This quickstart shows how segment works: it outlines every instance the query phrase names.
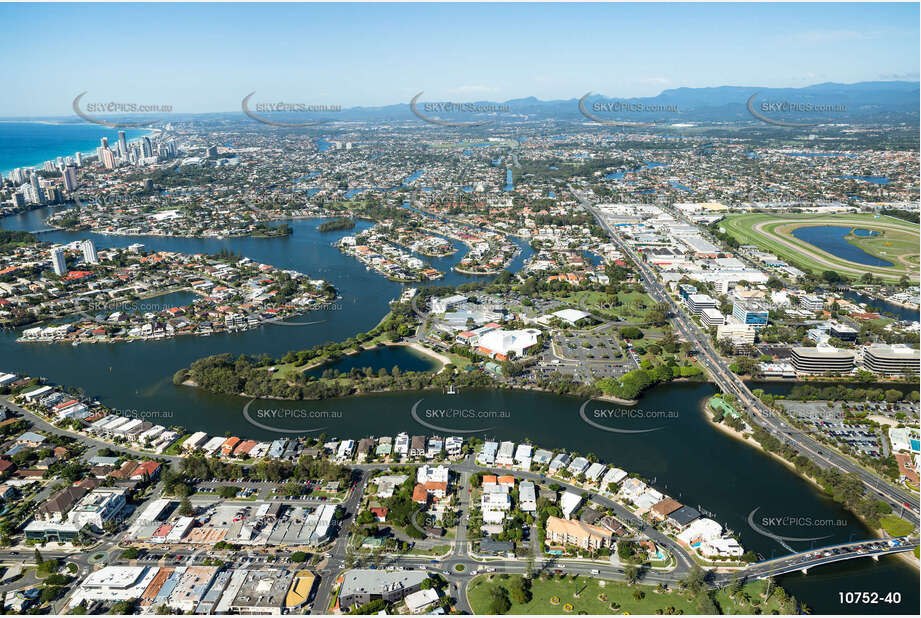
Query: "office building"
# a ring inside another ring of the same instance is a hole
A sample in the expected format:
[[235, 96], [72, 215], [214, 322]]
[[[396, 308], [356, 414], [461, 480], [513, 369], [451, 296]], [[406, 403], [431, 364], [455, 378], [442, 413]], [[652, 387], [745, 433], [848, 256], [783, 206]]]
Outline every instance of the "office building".
[[68, 522], [73, 524], [80, 528], [89, 525], [101, 531], [105, 523], [117, 517], [126, 505], [127, 490], [118, 488], [98, 488], [83, 498], [68, 514]]
[[740, 323], [752, 325], [757, 328], [766, 325], [768, 322], [769, 306], [763, 301], [752, 299], [746, 300], [736, 300], [733, 304], [733, 315]]
[[854, 351], [839, 349], [826, 345], [819, 345], [815, 347], [794, 347], [791, 351], [791, 362], [798, 374], [820, 374], [829, 372], [850, 373], [854, 367], [855, 361]]
[[921, 364], [921, 351], [914, 349], [902, 344], [891, 345], [881, 344], [872, 344], [864, 348], [862, 364], [863, 368], [874, 373], [884, 375], [903, 375], [911, 373], [919, 376], [919, 364]]
[[72, 607], [84, 602], [98, 601], [107, 602], [124, 601], [141, 598], [147, 588], [155, 578], [160, 569], [155, 566], [148, 567], [136, 566], [106, 566], [98, 570], [92, 571], [79, 586], [71, 598], [69, 603]]
[[829, 337], [834, 337], [842, 341], [849, 341], [851, 342], [856, 341], [858, 333], [857, 330], [849, 326], [832, 322], [829, 327], [828, 331]]
[[703, 325], [708, 327], [711, 326], [717, 326], [725, 324], [725, 318], [719, 310], [714, 308], [705, 308], [701, 313], [701, 320]]
[[682, 299], [686, 300], [690, 295], [694, 295], [698, 293], [697, 287], [689, 284], [679, 284], [678, 287], [679, 294]]
[[811, 311], [819, 311], [823, 309], [824, 305], [824, 300], [818, 296], [812, 295], [805, 295], [800, 297], [799, 302], [800, 308]]
[[715, 309], [717, 305], [716, 301], [708, 295], [704, 294], [692, 294], [687, 297], [686, 302], [688, 308], [691, 313], [695, 315], [700, 315], [704, 309], [709, 308]]
[[421, 589], [422, 583], [429, 577], [425, 571], [391, 571], [371, 569], [351, 569], [344, 574], [339, 594], [340, 607], [344, 609], [351, 608], [357, 605], [362, 605], [374, 600], [381, 599], [390, 602], [396, 602]]
[[753, 344], [755, 339], [755, 331], [753, 326], [741, 323], [732, 318], [724, 324], [717, 326], [717, 340], [728, 339], [734, 346], [738, 347]]
[[431, 309], [433, 314], [441, 314], [467, 302], [467, 297], [463, 295], [455, 295], [440, 299], [436, 298], [431, 300]]

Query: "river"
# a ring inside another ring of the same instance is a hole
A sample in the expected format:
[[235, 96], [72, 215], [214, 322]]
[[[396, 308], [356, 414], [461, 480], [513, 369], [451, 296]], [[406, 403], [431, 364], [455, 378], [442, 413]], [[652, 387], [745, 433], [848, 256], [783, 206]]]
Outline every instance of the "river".
[[[755, 519], [762, 526], [763, 518], [796, 517], [835, 523], [816, 527], [765, 525], [773, 534], [798, 537], [824, 537], [822, 543], [869, 537], [871, 533], [850, 514], [782, 464], [711, 428], [701, 408], [714, 388], [707, 384], [670, 384], [649, 391], [631, 413], [607, 404], [588, 403], [583, 413], [592, 421], [617, 429], [653, 429], [646, 433], [627, 434], [600, 430], [586, 423], [579, 411], [583, 401], [544, 393], [502, 390], [467, 391], [453, 396], [435, 392], [381, 394], [315, 402], [253, 401], [246, 411], [263, 424], [273, 415], [278, 428], [342, 437], [432, 432], [433, 424], [448, 433], [515, 440], [530, 439], [540, 446], [594, 453], [599, 459], [637, 473], [686, 504], [711, 511], [720, 522], [737, 533], [744, 546], [767, 557], [787, 553], [776, 541], [755, 532], [748, 524], [749, 513], [758, 508]], [[400, 294], [401, 286], [365, 269], [358, 261], [342, 254], [332, 245], [338, 238], [367, 228], [371, 223], [359, 220], [355, 230], [320, 233], [315, 230], [321, 219], [289, 221], [295, 233], [287, 238], [192, 239], [157, 237], [125, 237], [55, 231], [41, 234], [43, 240], [62, 242], [91, 237], [99, 248], [142, 242], [149, 249], [198, 253], [228, 249], [258, 261], [328, 279], [343, 296], [330, 310], [294, 320], [324, 322], [311, 325], [269, 325], [241, 333], [140, 342], [84, 345], [16, 344], [17, 332], [0, 332], [0, 370], [45, 376], [56, 383], [79, 387], [112, 407], [156, 412], [162, 422], [223, 436], [225, 432], [263, 439], [286, 435], [251, 425], [244, 416], [246, 400], [172, 385], [172, 374], [196, 359], [219, 352], [279, 355], [327, 341], [340, 340], [373, 327], [387, 310], [387, 302]], [[867, 558], [816, 569], [807, 576], [786, 576], [779, 581], [817, 613], [915, 613], [919, 606], [917, 571], [892, 557], [870, 564]], [[838, 591], [900, 591], [903, 605], [883, 607], [839, 605]], [[40, 230], [48, 210], [37, 210], [1, 220], [5, 229]], [[448, 267], [464, 256], [463, 252], [431, 262], [447, 275], [434, 285], [452, 285], [478, 279], [453, 272]], [[511, 268], [517, 270], [532, 251], [524, 243]], [[280, 409], [298, 411], [290, 414], [269, 414]], [[808, 549], [809, 543], [797, 543], [796, 549]]]

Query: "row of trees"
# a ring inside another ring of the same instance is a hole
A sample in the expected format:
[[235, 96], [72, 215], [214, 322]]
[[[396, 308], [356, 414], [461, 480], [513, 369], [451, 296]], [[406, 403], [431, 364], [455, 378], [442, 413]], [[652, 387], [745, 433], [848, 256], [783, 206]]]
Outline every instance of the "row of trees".
[[835, 468], [824, 469], [804, 455], [799, 454], [790, 446], [782, 442], [763, 428], [755, 424], [751, 434], [765, 450], [779, 455], [794, 464], [797, 471], [814, 479], [831, 497], [871, 523], [874, 527], [878, 527], [880, 518], [884, 515], [891, 513], [891, 506], [887, 503], [867, 495], [863, 483], [858, 474], [853, 472], [844, 474]]

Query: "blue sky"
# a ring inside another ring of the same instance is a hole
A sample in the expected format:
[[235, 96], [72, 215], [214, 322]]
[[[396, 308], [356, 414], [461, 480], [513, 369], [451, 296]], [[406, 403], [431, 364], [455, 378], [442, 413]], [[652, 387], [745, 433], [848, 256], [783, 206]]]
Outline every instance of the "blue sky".
[[88, 90], [85, 100], [172, 105], [176, 112], [237, 111], [243, 96], [256, 90], [255, 99], [350, 106], [404, 103], [422, 89], [426, 100], [500, 100], [529, 96], [545, 99], [570, 99], [591, 91], [611, 96], [652, 96], [667, 88], [729, 85], [793, 87], [831, 81], [848, 83], [892, 79], [919, 80], [919, 4], [612, 4], [422, 4], [268, 5], [264, 4], [0, 5], [0, 56], [3, 60], [0, 116], [68, 115], [73, 97]]

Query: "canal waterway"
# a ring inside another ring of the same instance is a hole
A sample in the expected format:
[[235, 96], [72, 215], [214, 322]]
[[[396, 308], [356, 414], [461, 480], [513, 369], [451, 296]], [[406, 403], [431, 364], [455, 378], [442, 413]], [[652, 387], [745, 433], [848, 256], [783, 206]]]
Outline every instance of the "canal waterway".
[[[801, 538], [818, 538], [817, 545], [871, 536], [859, 521], [783, 464], [711, 427], [702, 406], [715, 391], [710, 384], [668, 384], [648, 391], [635, 409], [530, 391], [470, 390], [453, 396], [438, 392], [380, 394], [314, 402], [251, 401], [247, 410], [252, 418], [262, 409], [307, 411], [311, 414], [271, 415], [279, 428], [349, 438], [399, 433], [440, 433], [514, 440], [529, 439], [540, 446], [578, 451], [640, 475], [687, 505], [702, 507], [738, 535], [743, 545], [767, 558], [788, 552], [776, 541], [750, 528], [748, 517], [773, 534]], [[224, 249], [279, 267], [290, 268], [331, 281], [343, 296], [327, 310], [299, 316], [291, 321], [322, 321], [311, 325], [269, 325], [240, 333], [128, 343], [83, 345], [17, 344], [15, 331], [0, 332], [0, 370], [48, 377], [52, 382], [79, 387], [114, 408], [158, 411], [163, 423], [223, 435], [227, 432], [263, 440], [290, 435], [253, 426], [244, 415], [245, 399], [212, 394], [172, 384], [172, 373], [201, 357], [219, 353], [279, 355], [325, 342], [340, 340], [373, 327], [387, 310], [388, 301], [399, 296], [401, 286], [367, 270], [360, 262], [339, 252], [332, 244], [341, 237], [367, 228], [371, 223], [358, 220], [356, 229], [322, 234], [316, 231], [319, 219], [289, 221], [295, 233], [287, 238], [192, 239], [159, 237], [127, 237], [55, 231], [41, 234], [43, 240], [65, 242], [91, 237], [99, 249], [141, 242], [149, 249], [212, 254]], [[915, 613], [919, 606], [917, 572], [894, 558], [884, 558], [877, 564], [864, 559], [779, 579], [782, 584], [817, 613]], [[843, 606], [838, 603], [838, 591], [900, 591], [901, 606]], [[46, 209], [0, 220], [5, 229], [42, 230]], [[464, 256], [462, 251], [437, 266], [447, 277], [434, 285], [460, 283], [476, 279], [442, 268]], [[519, 269], [531, 250], [525, 244], [510, 269]], [[795, 549], [808, 549], [812, 541], [791, 543]], [[362, 355], [353, 359], [360, 366], [373, 365]], [[798, 524], [773, 523], [781, 518], [796, 519]], [[644, 433], [619, 433], [624, 429], [650, 429]], [[801, 517], [822, 524], [804, 526]]]

